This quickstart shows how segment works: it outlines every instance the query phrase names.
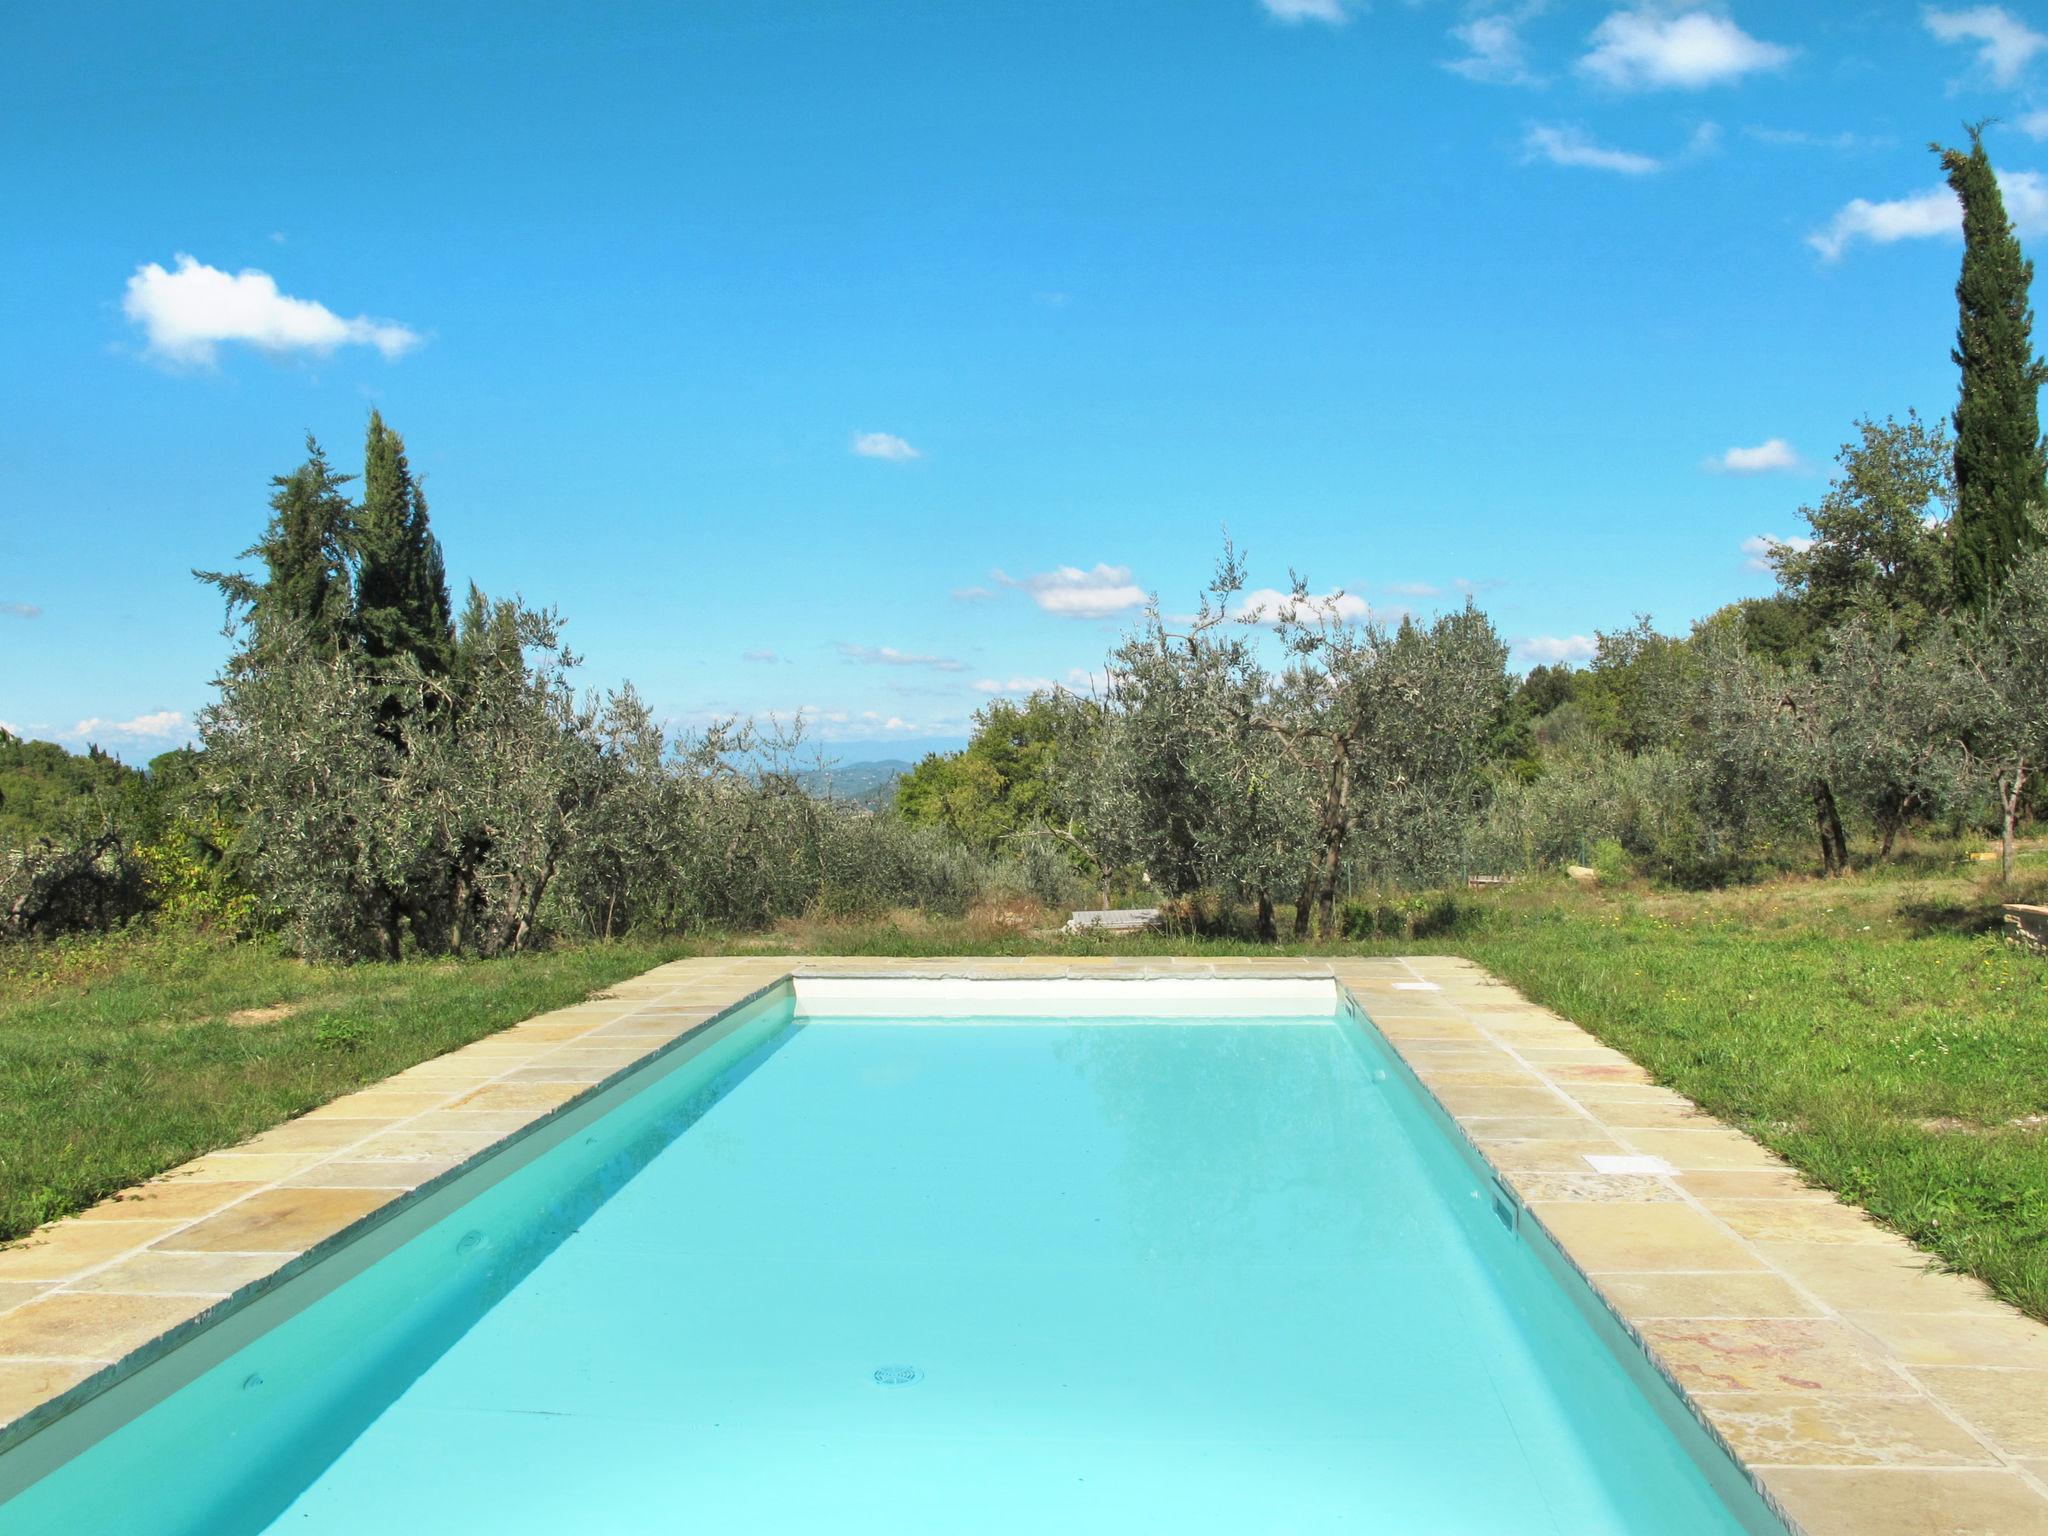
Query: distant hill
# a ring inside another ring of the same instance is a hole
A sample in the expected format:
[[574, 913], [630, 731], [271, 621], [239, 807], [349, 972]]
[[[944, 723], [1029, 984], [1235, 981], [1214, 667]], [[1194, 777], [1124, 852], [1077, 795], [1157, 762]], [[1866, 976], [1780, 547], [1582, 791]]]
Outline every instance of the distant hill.
[[878, 810], [892, 804], [897, 780], [912, 770], [914, 764], [905, 760], [886, 759], [837, 764], [827, 769], [808, 771], [798, 776], [805, 789], [812, 794], [850, 802]]
[[77, 755], [47, 741], [25, 741], [0, 729], [0, 847], [20, 848], [59, 832], [69, 820], [98, 798], [112, 799], [142, 782], [144, 775], [95, 747]]

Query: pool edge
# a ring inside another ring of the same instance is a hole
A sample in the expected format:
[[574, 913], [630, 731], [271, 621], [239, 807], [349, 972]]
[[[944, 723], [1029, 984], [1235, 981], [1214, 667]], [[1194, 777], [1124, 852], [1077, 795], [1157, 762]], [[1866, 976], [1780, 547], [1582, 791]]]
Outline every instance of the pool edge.
[[[1479, 1168], [1513, 1192], [1539, 1252], [1588, 1295], [1786, 1523], [1807, 1536], [1923, 1536], [1935, 1518], [1987, 1533], [2048, 1532], [2048, 1331], [1961, 1277], [1928, 1273], [1926, 1256], [1824, 1191], [1812, 1190], [1756, 1143], [1657, 1085], [1635, 1063], [1461, 959], [1039, 960], [748, 957], [672, 962], [588, 1001], [530, 1019], [322, 1107], [236, 1147], [202, 1157], [0, 1254], [0, 1453], [18, 1449], [158, 1361], [258, 1308], [265, 1299], [414, 1212], [547, 1128], [588, 1110], [653, 1063], [756, 999], [810, 977], [918, 979], [1330, 979], [1356, 1003]], [[244, 1251], [177, 1240], [265, 1195], [355, 1190], [355, 1199], [325, 1200], [290, 1249]], [[221, 1293], [99, 1287], [106, 1276], [152, 1258], [205, 1259], [259, 1262], [262, 1271]], [[1770, 1275], [1797, 1303], [1765, 1317], [1655, 1303], [1657, 1284]], [[421, 1155], [413, 1182], [368, 1189], [322, 1169], [360, 1168], [384, 1139], [442, 1135], [474, 1146], [446, 1161]], [[1622, 1174], [1662, 1190], [1642, 1199], [1593, 1198], [1569, 1160], [1595, 1144], [1622, 1158], [1662, 1158], [1668, 1172]], [[1800, 1461], [1748, 1455], [1764, 1401], [1809, 1415]], [[1612, 1208], [1677, 1206], [1699, 1221], [1641, 1220], [1673, 1230], [1637, 1246]], [[151, 1199], [208, 1185], [232, 1192], [194, 1216], [151, 1217]], [[89, 1314], [93, 1297], [109, 1298], [97, 1353], [83, 1353], [76, 1316], [50, 1316], [53, 1297]], [[1982, 1398], [1986, 1377], [2034, 1400], [2033, 1413]], [[1873, 1414], [1895, 1455], [1858, 1443], [1857, 1423]], [[1737, 1261], [1700, 1263], [1702, 1232]], [[38, 1393], [37, 1372], [52, 1364], [71, 1378]]]

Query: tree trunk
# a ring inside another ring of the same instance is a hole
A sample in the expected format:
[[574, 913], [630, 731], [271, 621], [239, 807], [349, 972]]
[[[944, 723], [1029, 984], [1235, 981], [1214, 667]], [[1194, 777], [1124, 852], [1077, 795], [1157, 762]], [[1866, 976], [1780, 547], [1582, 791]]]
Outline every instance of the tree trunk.
[[1274, 905], [1270, 892], [1262, 887], [1257, 894], [1256, 940], [1261, 943], [1272, 944], [1277, 942], [1277, 929], [1275, 921]]
[[1349, 832], [1352, 813], [1352, 775], [1343, 776], [1343, 792], [1337, 804], [1337, 819], [1323, 835], [1323, 886], [1314, 898], [1319, 932], [1325, 944], [1337, 937], [1337, 875], [1343, 866], [1343, 837]]
[[[1312, 881], [1319, 923], [1319, 937], [1326, 942], [1333, 938], [1335, 890], [1341, 866], [1342, 848], [1348, 829], [1348, 808], [1350, 785], [1347, 743], [1339, 743], [1332, 761], [1318, 827], [1320, 847], [1312, 857], [1303, 895]], [[1297, 910], [1297, 937], [1305, 926], [1299, 906]]]
[[1816, 780], [1813, 796], [1822, 858], [1822, 872], [1825, 879], [1846, 873], [1849, 867], [1848, 845], [1835, 798], [1827, 780]]
[[2017, 762], [2010, 774], [2000, 774], [2000, 794], [2002, 807], [2001, 884], [2010, 884], [2015, 852], [2015, 831], [2018, 807], [2027, 777], [2025, 762]]

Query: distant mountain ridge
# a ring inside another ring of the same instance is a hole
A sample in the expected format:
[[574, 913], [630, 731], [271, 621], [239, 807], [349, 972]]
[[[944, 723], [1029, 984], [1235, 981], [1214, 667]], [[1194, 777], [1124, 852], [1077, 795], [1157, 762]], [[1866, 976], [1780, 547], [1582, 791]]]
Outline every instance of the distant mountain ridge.
[[896, 782], [916, 766], [907, 760], [883, 759], [840, 764], [823, 769], [808, 770], [797, 776], [804, 789], [813, 795], [847, 801], [880, 810], [893, 802]]

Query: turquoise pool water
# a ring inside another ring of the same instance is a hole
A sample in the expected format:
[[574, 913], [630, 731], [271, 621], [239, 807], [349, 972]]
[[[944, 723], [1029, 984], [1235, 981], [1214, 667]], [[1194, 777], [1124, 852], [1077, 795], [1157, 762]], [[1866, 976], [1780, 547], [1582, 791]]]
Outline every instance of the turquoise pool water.
[[1372, 1030], [1352, 1020], [798, 1021], [774, 1005], [213, 1368], [0, 1507], [0, 1533], [256, 1533], [910, 1532], [1451, 1533], [1687, 1536], [1780, 1530], [1735, 1476], [1495, 1212], [1492, 1198]]

